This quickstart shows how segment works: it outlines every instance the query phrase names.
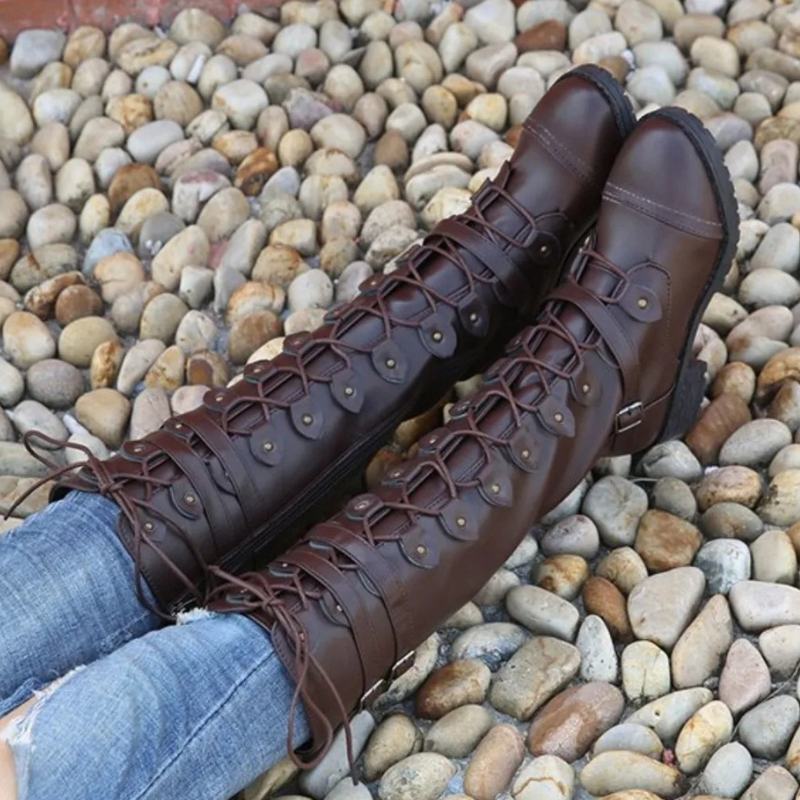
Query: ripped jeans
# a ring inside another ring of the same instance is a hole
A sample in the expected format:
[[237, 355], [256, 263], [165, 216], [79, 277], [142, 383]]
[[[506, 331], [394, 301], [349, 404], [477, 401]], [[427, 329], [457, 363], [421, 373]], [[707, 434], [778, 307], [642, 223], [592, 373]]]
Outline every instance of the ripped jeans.
[[[242, 615], [213, 615], [199, 609], [184, 615], [178, 625], [166, 627], [137, 600], [131, 558], [114, 533], [117, 505], [99, 496], [74, 492], [0, 537], [0, 717], [34, 696], [38, 698], [27, 714], [14, 721], [2, 735], [14, 755], [18, 800], [85, 800], [94, 796], [122, 800], [227, 800], [285, 754], [288, 719], [294, 686], [274, 652], [264, 631]], [[307, 739], [309, 727], [300, 708], [295, 721], [295, 746]]]

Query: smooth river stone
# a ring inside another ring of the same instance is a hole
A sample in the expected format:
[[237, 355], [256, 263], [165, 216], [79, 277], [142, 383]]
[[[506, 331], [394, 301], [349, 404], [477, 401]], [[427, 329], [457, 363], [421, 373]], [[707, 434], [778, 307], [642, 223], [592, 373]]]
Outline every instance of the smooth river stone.
[[597, 738], [617, 722], [622, 714], [625, 703], [623, 695], [616, 687], [606, 683], [587, 683], [566, 690], [549, 701], [534, 717], [528, 735], [528, 747], [534, 755], [555, 755], [568, 762], [576, 761], [586, 753]]

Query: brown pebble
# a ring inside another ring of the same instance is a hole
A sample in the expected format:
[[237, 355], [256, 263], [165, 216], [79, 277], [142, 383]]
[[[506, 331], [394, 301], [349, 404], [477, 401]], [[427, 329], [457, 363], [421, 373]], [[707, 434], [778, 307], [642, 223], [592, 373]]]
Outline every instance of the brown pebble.
[[566, 26], [557, 20], [548, 19], [518, 34], [514, 41], [519, 53], [541, 50], [552, 50], [561, 51], [565, 48], [567, 32]]
[[118, 122], [125, 131], [126, 135], [130, 135], [132, 132], [153, 120], [153, 108], [151, 100], [142, 94], [131, 94], [110, 99], [106, 106], [106, 116]]
[[454, 661], [434, 671], [416, 693], [416, 715], [426, 719], [439, 719], [455, 708], [468, 704], [481, 704], [485, 698], [491, 678], [489, 668], [481, 661], [468, 659]]
[[90, 381], [92, 389], [108, 388], [115, 384], [118, 371], [125, 352], [123, 345], [117, 340], [108, 340], [98, 345], [92, 356], [90, 367]]
[[0, 66], [6, 63], [8, 59], [9, 55], [9, 50], [8, 45], [4, 39], [0, 36]]
[[515, 772], [523, 761], [525, 749], [521, 734], [511, 724], [501, 724], [492, 728], [481, 741], [467, 766], [464, 776], [464, 788], [467, 794], [476, 800], [494, 800], [506, 790]]
[[96, 292], [88, 286], [79, 284], [66, 287], [59, 295], [55, 303], [55, 317], [58, 323], [63, 327], [77, 319], [89, 316], [100, 316], [103, 312], [103, 301]]
[[404, 137], [397, 130], [389, 130], [382, 135], [376, 144], [374, 155], [374, 161], [376, 165], [380, 164], [385, 165], [394, 171], [404, 170], [408, 164], [409, 158], [409, 150], [408, 145]]
[[595, 614], [604, 620], [613, 638], [619, 642], [631, 641], [632, 633], [628, 617], [625, 597], [619, 589], [610, 581], [604, 578], [593, 576], [587, 580], [583, 587], [583, 600], [587, 614]]
[[711, 397], [716, 398], [724, 394], [730, 394], [738, 396], [747, 404], [751, 402], [755, 391], [756, 375], [752, 367], [742, 362], [731, 362], [724, 365], [717, 374], [711, 386]]
[[254, 351], [263, 344], [273, 338], [280, 335], [282, 328], [281, 320], [272, 312], [264, 310], [245, 315], [234, 322], [231, 327], [228, 348], [230, 359], [236, 364], [243, 364]]
[[157, 172], [153, 167], [145, 164], [129, 164], [118, 169], [113, 178], [108, 190], [108, 196], [113, 214], [118, 213], [132, 196], [142, 189], [149, 188], [161, 190], [161, 182]]
[[625, 700], [620, 690], [608, 683], [591, 682], [582, 685], [569, 688], [547, 702], [534, 717], [530, 727], [527, 741], [530, 752], [534, 755], [554, 755], [570, 763], [583, 757], [599, 736], [619, 721], [625, 706]]
[[731, 394], [722, 394], [710, 403], [685, 438], [687, 444], [704, 466], [716, 463], [721, 447], [731, 434], [752, 419], [749, 408], [739, 396]]
[[598, 65], [607, 71], [620, 83], [624, 84], [626, 77], [630, 71], [630, 65], [622, 56], [609, 56], [599, 60]]
[[227, 361], [216, 352], [205, 351], [191, 356], [186, 366], [186, 375], [187, 383], [191, 385], [220, 386], [227, 384], [229, 377], [229, 371]]
[[84, 283], [83, 274], [77, 271], [70, 271], [47, 279], [32, 289], [24, 297], [24, 308], [44, 320], [48, 319], [52, 314], [55, 303], [58, 297], [66, 288]]
[[566, 599], [572, 600], [578, 595], [584, 582], [589, 576], [589, 567], [585, 559], [580, 556], [572, 554], [558, 554], [547, 558], [535, 567], [535, 581], [536, 585]]
[[244, 158], [237, 170], [233, 184], [242, 191], [245, 195], [254, 197], [259, 195], [270, 176], [274, 174], [279, 166], [276, 156], [269, 148], [259, 147]]
[[634, 547], [651, 572], [659, 572], [691, 564], [697, 551], [702, 543], [702, 536], [696, 527], [689, 522], [665, 511], [651, 508], [641, 517], [638, 528]]
[[19, 242], [15, 239], [0, 239], [0, 280], [6, 280], [19, 256], [20, 248]]

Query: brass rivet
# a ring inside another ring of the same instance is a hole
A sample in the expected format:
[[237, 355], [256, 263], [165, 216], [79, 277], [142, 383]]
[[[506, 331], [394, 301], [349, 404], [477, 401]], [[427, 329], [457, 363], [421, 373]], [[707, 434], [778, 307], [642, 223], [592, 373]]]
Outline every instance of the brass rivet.
[[194, 504], [196, 500], [195, 496], [189, 493], [188, 493], [184, 495], [184, 499], [186, 503], [190, 505]]
[[344, 394], [349, 397], [353, 395], [355, 391], [352, 387], [348, 386], [344, 388]]
[[539, 254], [543, 256], [547, 255], [549, 253], [550, 249], [549, 245], [546, 244], [542, 244], [539, 249]]
[[396, 360], [392, 358], [387, 358], [385, 362], [386, 366], [390, 369], [394, 369], [396, 366]]
[[469, 318], [470, 322], [475, 323], [479, 320], [479, 316], [477, 312], [474, 312], [470, 313]]
[[151, 532], [155, 529], [153, 523], [148, 521], [148, 522], [144, 523], [144, 526], [143, 526], [146, 531]]
[[217, 394], [215, 397], [215, 401], [219, 403], [223, 401], [224, 399], [224, 395], [222, 394]]
[[337, 603], [336, 605], [336, 609], [338, 612], [342, 612], [343, 610], [342, 606], [341, 605]]
[[361, 501], [356, 504], [355, 509], [360, 511], [365, 509], [369, 506], [369, 502], [367, 501]]
[[400, 469], [395, 469], [391, 471], [391, 477], [399, 477], [402, 473]]
[[432, 333], [432, 337], [435, 342], [441, 342], [443, 338], [443, 334], [439, 331], [435, 331]]
[[416, 551], [419, 555], [425, 555], [427, 552], [426, 546], [421, 545], [417, 546]]
[[521, 457], [526, 460], [530, 457], [530, 451], [526, 448], [527, 449], [523, 449], [521, 453]]
[[270, 452], [274, 449], [274, 444], [270, 441], [266, 441], [262, 446], [265, 451]]
[[555, 421], [559, 423], [563, 422], [564, 418], [564, 416], [561, 412], [557, 412], [554, 416]]
[[134, 453], [140, 453], [144, 450], [144, 446], [142, 445], [134, 445], [132, 449]]
[[302, 416], [302, 420], [303, 424], [307, 426], [312, 424], [313, 422], [313, 416], [309, 414], [305, 414]]
[[589, 393], [590, 389], [590, 385], [587, 383], [583, 383], [581, 389], [584, 394], [585, 394]]
[[288, 564], [287, 562], [281, 562], [281, 568], [286, 569], [287, 569], [289, 565]]
[[646, 298], [642, 297], [643, 298], [639, 298], [638, 303], [639, 308], [645, 309], [648, 305], [648, 301]]
[[467, 522], [465, 517], [461, 516], [460, 516], [456, 518], [456, 523], [458, 527], [462, 528], [466, 526]]
[[493, 483], [490, 487], [492, 493], [495, 494], [499, 494], [501, 489], [500, 485], [497, 483]]

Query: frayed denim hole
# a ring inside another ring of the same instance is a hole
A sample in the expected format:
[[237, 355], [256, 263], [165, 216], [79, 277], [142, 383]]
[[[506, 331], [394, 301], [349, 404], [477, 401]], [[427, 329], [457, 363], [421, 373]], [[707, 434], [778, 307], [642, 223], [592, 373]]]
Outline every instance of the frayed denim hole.
[[176, 624], [179, 625], [191, 624], [191, 623], [214, 618], [220, 616], [219, 613], [211, 611], [207, 609], [198, 607], [185, 611], [179, 613], [176, 617]]
[[37, 700], [28, 712], [12, 721], [5, 730], [0, 731], [0, 742], [7, 744], [11, 751], [13, 759], [17, 782], [17, 800], [26, 800], [29, 789], [31, 773], [31, 757], [35, 748], [33, 730], [36, 720], [44, 705], [53, 695], [57, 690], [83, 670], [85, 665], [76, 667], [41, 690], [34, 690], [33, 695]]

